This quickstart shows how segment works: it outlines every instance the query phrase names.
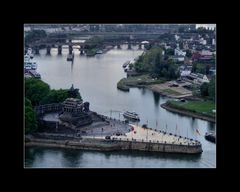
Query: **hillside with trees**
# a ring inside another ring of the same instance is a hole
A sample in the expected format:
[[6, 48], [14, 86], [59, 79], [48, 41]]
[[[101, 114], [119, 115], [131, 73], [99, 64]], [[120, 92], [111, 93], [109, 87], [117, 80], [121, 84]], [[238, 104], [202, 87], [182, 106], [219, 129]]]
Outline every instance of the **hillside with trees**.
[[28, 133], [37, 130], [38, 125], [37, 124], [36, 115], [34, 109], [35, 106], [44, 104], [55, 103], [60, 103], [64, 101], [66, 99], [70, 97], [75, 98], [82, 100], [81, 96], [78, 89], [74, 89], [73, 86], [69, 89], [67, 89], [51, 90], [49, 85], [41, 80], [40, 79], [30, 78], [25, 78], [25, 133]]
[[177, 65], [173, 60], [167, 57], [164, 57], [162, 54], [162, 48], [161, 48], [157, 46], [153, 46], [150, 50], [146, 51], [144, 54], [139, 57], [134, 66], [135, 70], [140, 73], [150, 73], [151, 76], [159, 78], [165, 78], [168, 80], [176, 79], [179, 77], [179, 73], [177, 71], [178, 66]]

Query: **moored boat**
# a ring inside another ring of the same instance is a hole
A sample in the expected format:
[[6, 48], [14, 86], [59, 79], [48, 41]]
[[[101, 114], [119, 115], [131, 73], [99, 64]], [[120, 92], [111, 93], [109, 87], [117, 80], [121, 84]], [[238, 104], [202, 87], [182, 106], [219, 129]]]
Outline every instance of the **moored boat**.
[[205, 137], [206, 140], [210, 141], [215, 143], [216, 141], [216, 134], [212, 132], [206, 132]]
[[139, 121], [140, 119], [137, 113], [133, 112], [131, 112], [127, 111], [123, 113], [123, 115], [125, 118]]

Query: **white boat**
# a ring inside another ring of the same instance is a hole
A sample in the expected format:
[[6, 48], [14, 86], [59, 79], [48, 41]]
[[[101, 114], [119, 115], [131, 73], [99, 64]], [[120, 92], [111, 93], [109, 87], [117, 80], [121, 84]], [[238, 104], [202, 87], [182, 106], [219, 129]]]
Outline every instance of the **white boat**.
[[140, 120], [140, 119], [137, 113], [133, 112], [131, 112], [127, 111], [123, 113], [123, 115], [126, 119], [127, 118], [134, 120]]
[[99, 50], [95, 53], [98, 54], [102, 54], [104, 52], [101, 50]]
[[28, 62], [30, 59], [30, 55], [26, 54], [25, 56], [24, 54], [24, 62]]
[[35, 61], [32, 59], [30, 57], [27, 53], [24, 57], [24, 69], [28, 69], [27, 70], [33, 69], [36, 70], [37, 69], [37, 65], [36, 61]]
[[36, 70], [37, 69], [37, 65], [36, 61], [32, 61], [31, 64], [32, 62], [31, 67], [32, 69]]
[[24, 68], [24, 69], [29, 70], [33, 69], [32, 68], [32, 65], [27, 63], [25, 63]]
[[32, 54], [32, 49], [30, 48], [28, 48], [27, 53], [28, 55]]

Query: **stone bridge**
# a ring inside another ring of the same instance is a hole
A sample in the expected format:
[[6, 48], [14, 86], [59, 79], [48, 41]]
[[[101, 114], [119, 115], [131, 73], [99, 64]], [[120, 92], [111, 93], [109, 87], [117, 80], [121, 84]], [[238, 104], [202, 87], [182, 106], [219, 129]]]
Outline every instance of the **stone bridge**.
[[[49, 55], [51, 51], [51, 48], [58, 48], [58, 53], [59, 55], [62, 54], [62, 49], [64, 45], [67, 45], [69, 50], [69, 54], [72, 54], [73, 48], [73, 46], [79, 46], [80, 55], [84, 53], [86, 44], [87, 45], [91, 45], [91, 43], [81, 42], [74, 42], [71, 38], [69, 39], [65, 37], [63, 38], [51, 37], [47, 37], [47, 38], [36, 41], [32, 43], [26, 45], [26, 47], [31, 47], [35, 52], [35, 54], [39, 54], [39, 50], [42, 48], [46, 48], [47, 50], [47, 54]], [[143, 38], [142, 40], [138, 39], [134, 39], [128, 38], [129, 39], [123, 38], [109, 39], [105, 38], [103, 43], [101, 44], [106, 47], [109, 46], [118, 46], [116, 47], [120, 49], [121, 47], [121, 45], [126, 44], [128, 45], [128, 49], [131, 49], [131, 46], [134, 45], [138, 45], [140, 50], [145, 43], [143, 42]], [[156, 43], [160, 41], [157, 39], [150, 39], [152, 40], [147, 40], [151, 43]]]

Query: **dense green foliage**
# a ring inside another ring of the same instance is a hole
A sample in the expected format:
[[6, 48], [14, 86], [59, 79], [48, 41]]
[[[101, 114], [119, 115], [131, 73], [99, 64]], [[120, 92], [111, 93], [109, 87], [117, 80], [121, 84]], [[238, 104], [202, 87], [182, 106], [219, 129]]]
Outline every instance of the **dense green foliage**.
[[200, 92], [202, 97], [207, 97], [209, 95], [208, 92], [208, 83], [204, 82], [206, 83], [203, 83], [200, 87]]
[[212, 80], [211, 78], [209, 85], [208, 86], [208, 90], [209, 98], [214, 101], [215, 101], [215, 96], [216, 92], [215, 87], [215, 78], [213, 78]]
[[166, 55], [174, 55], [174, 49], [170, 48], [168, 49], [166, 49]]
[[81, 96], [78, 89], [74, 89], [71, 91], [68, 89], [62, 90], [64, 89], [56, 90], [50, 90], [50, 88], [48, 84], [39, 79], [31, 78], [25, 78], [25, 97], [29, 99], [31, 102], [33, 106], [35, 106], [41, 104], [56, 103], [63, 102], [66, 98], [70, 97], [75, 98], [82, 100]]
[[26, 98], [25, 99], [25, 133], [29, 133], [36, 130], [37, 128], [37, 124], [35, 111], [34, 111], [30, 100]]
[[188, 48], [186, 51], [186, 56], [189, 58], [193, 57], [192, 56], [192, 54], [190, 50]]
[[82, 99], [79, 92], [78, 92], [74, 94], [68, 90], [64, 89], [60, 89], [58, 90], [50, 90], [48, 94], [40, 101], [40, 104], [58, 103], [62, 102], [66, 99], [70, 97], [74, 98], [78, 98], [78, 99], [82, 100]]
[[177, 72], [177, 65], [170, 59], [165, 60], [165, 59], [162, 54], [162, 50], [160, 47], [154, 46], [143, 55], [139, 57], [134, 66], [137, 72], [142, 73], [149, 73], [154, 76], [157, 77], [163, 77], [170, 80], [172, 79], [176, 79], [179, 75]]
[[211, 79], [209, 83], [203, 83], [200, 88], [200, 92], [202, 97], [205, 97], [213, 101], [215, 101], [215, 93], [216, 95], [215, 86], [215, 78]]
[[62, 89], [58, 90], [50, 90], [48, 94], [41, 100], [40, 104], [56, 103], [63, 102], [67, 97], [68, 99], [68, 94], [67, 90], [63, 90]]
[[31, 102], [33, 106], [39, 105], [40, 101], [46, 96], [47, 96], [50, 90], [50, 88], [48, 84], [39, 79], [31, 78], [25, 78], [25, 97], [29, 99]]
[[63, 102], [65, 99], [70, 97], [75, 98], [82, 100], [81, 96], [78, 89], [74, 89], [73, 86], [71, 89], [67, 89], [63, 90], [64, 89], [56, 90], [50, 90], [50, 89], [49, 85], [42, 81], [43, 80], [32, 78], [25, 78], [25, 133], [29, 133], [36, 130], [40, 126], [37, 126], [36, 115], [34, 109], [33, 111], [33, 106], [36, 106], [41, 104], [58, 103]]
[[193, 62], [192, 72], [195, 73], [199, 73], [209, 75], [210, 69], [211, 67], [215, 67], [215, 65], [211, 63], [199, 63]]
[[174, 108], [182, 110], [191, 112], [196, 113], [207, 116], [214, 117], [215, 115], [215, 113], [211, 110], [216, 109], [215, 103], [211, 101], [186, 101], [188, 102], [173, 101], [169, 100], [168, 102], [167, 100], [167, 105]]
[[45, 31], [43, 30], [33, 30], [28, 33], [27, 34], [25, 37], [25, 43], [27, 44], [43, 38], [47, 37], [47, 35]]

